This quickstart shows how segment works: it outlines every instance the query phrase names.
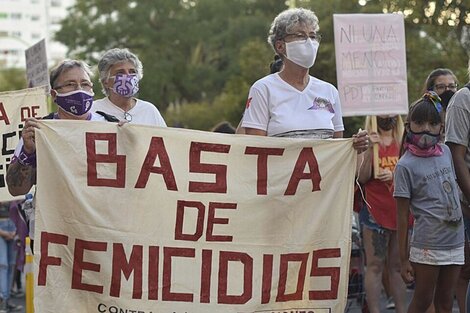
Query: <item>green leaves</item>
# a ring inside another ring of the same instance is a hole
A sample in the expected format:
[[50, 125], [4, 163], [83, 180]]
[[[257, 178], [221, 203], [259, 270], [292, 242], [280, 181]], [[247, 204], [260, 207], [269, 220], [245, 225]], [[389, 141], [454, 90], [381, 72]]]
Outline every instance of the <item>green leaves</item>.
[[[388, 0], [363, 0], [359, 1], [343, 0], [298, 0], [289, 2], [276, 0], [228, 0], [224, 1], [204, 0], [78, 0], [63, 23], [63, 27], [56, 37], [70, 48], [70, 57], [81, 58], [94, 65], [105, 50], [115, 47], [127, 47], [141, 58], [144, 65], [144, 77], [141, 83], [140, 97], [157, 105], [171, 125], [183, 124], [191, 128], [208, 129], [221, 120], [229, 120], [232, 124], [237, 125], [243, 111], [249, 87], [256, 80], [267, 74], [274, 53], [265, 40], [272, 20], [291, 3], [314, 10], [318, 16], [323, 37], [316, 63], [310, 73], [336, 85], [336, 74], [332, 14], [337, 13], [367, 13], [404, 12], [407, 41], [407, 54], [409, 93], [410, 102], [420, 96], [424, 81], [430, 71], [437, 67], [448, 67], [456, 73], [461, 83], [465, 81], [470, 40], [468, 28], [463, 27], [470, 22], [468, 1]], [[355, 119], [351, 127], [356, 128], [360, 126]], [[165, 111], [171, 105], [171, 110]]]

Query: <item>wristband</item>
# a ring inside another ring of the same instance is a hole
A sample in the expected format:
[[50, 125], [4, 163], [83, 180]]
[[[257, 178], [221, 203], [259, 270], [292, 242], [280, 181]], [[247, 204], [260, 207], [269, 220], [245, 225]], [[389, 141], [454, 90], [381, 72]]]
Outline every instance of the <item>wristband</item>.
[[17, 159], [20, 164], [26, 166], [31, 166], [35, 167], [36, 165], [36, 154], [33, 152], [32, 154], [28, 154], [24, 149], [24, 146], [23, 146], [19, 154]]

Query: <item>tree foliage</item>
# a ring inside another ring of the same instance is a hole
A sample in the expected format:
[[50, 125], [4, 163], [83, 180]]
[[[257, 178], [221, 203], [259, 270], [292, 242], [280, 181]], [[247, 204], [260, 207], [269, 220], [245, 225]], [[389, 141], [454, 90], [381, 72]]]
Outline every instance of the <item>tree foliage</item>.
[[[105, 50], [115, 47], [126, 47], [140, 56], [144, 66], [144, 78], [141, 83], [141, 97], [156, 104], [164, 114], [168, 124], [208, 130], [220, 120], [228, 120], [235, 126], [240, 119], [249, 87], [254, 81], [267, 74], [273, 54], [265, 39], [271, 22], [278, 13], [287, 8], [287, 1], [271, 0], [134, 0], [77, 0], [68, 17], [62, 23], [62, 29], [57, 35], [57, 39], [69, 47], [71, 57], [82, 58], [94, 65]], [[438, 67], [448, 67], [456, 73], [461, 82], [465, 81], [470, 38], [469, 31], [469, 5], [467, 0], [330, 0], [291, 0], [296, 6], [314, 9], [319, 18], [323, 37], [316, 63], [311, 71], [314, 76], [336, 84], [336, 72], [334, 50], [333, 13], [372, 13], [401, 12], [405, 17], [409, 94], [410, 102], [419, 96], [426, 77], [431, 70]], [[346, 119], [346, 127], [355, 132], [362, 119]]]
[[25, 70], [16, 68], [12, 68], [8, 69], [0, 70], [0, 91], [6, 91], [23, 89], [27, 87], [26, 76]]

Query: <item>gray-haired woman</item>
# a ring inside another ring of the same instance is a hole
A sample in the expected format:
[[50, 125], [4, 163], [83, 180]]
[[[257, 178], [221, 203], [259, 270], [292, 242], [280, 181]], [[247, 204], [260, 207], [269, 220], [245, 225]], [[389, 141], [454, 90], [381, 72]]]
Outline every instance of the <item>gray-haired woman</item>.
[[127, 49], [114, 48], [105, 52], [98, 64], [99, 75], [103, 90], [106, 97], [94, 102], [93, 111], [101, 111], [115, 116], [122, 121], [126, 121], [130, 123], [160, 126], [166, 127], [166, 124], [159, 111], [152, 103], [138, 99], [134, 97], [137, 93], [139, 89], [139, 81], [143, 76], [143, 69], [142, 64], [138, 57]]
[[[266, 136], [295, 137], [324, 138], [342, 138], [344, 128], [338, 91], [333, 85], [309, 75], [309, 69], [314, 65], [321, 37], [319, 33], [318, 19], [313, 11], [301, 8], [296, 8], [283, 11], [274, 19], [269, 33], [268, 40], [275, 52], [282, 59], [283, 65], [280, 72], [271, 74], [255, 82], [250, 90], [244, 115], [241, 124], [246, 134]], [[359, 152], [367, 149], [369, 140], [366, 132], [359, 132], [354, 139], [354, 148]]]

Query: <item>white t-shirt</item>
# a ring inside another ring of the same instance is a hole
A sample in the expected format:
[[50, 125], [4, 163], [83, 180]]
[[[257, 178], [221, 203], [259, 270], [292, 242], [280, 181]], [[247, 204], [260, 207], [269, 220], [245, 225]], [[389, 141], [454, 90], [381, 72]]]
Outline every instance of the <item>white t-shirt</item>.
[[250, 90], [245, 111], [242, 122], [242, 127], [266, 130], [268, 136], [278, 136], [324, 138], [331, 138], [335, 132], [344, 130], [338, 90], [331, 84], [310, 76], [308, 84], [302, 92], [298, 90], [283, 80], [277, 72], [263, 78], [254, 83]]
[[[158, 126], [166, 127], [167, 126], [165, 122], [158, 109], [151, 103], [140, 99], [136, 99], [136, 105], [126, 113], [131, 116], [132, 120], [129, 122], [133, 124], [138, 124]], [[92, 110], [93, 112], [100, 111], [114, 116], [122, 121], [126, 121], [125, 116], [125, 111], [112, 103], [107, 96], [104, 98], [100, 99], [93, 102]]]

